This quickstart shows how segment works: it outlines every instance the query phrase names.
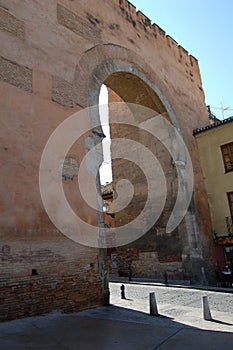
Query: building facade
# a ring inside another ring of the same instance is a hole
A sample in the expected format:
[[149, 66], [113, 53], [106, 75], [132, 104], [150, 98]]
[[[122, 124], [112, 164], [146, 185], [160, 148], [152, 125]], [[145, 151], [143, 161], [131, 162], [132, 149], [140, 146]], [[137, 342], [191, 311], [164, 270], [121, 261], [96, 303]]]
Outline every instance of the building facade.
[[194, 134], [198, 145], [203, 172], [204, 179], [207, 191], [209, 205], [211, 216], [213, 237], [215, 244], [216, 253], [219, 271], [222, 271], [225, 265], [229, 265], [233, 271], [233, 228], [232, 224], [233, 216], [233, 116], [222, 121], [218, 121], [208, 126], [194, 130]]

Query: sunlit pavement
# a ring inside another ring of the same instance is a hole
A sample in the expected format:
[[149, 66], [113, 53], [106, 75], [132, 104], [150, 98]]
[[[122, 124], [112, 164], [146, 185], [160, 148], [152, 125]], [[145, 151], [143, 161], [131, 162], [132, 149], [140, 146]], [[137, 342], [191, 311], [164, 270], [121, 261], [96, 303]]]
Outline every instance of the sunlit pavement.
[[[120, 289], [121, 283], [110, 283], [111, 297], [111, 303], [120, 307], [124, 307], [142, 312], [147, 315], [149, 312], [149, 293], [154, 291], [159, 315], [172, 319], [173, 324], [177, 322], [189, 326], [195, 327], [199, 329], [233, 332], [233, 290], [229, 288], [230, 293], [227, 293], [219, 291], [207, 290], [187, 288], [160, 286], [128, 283], [124, 283], [125, 289], [126, 300], [121, 299]], [[212, 321], [207, 321], [203, 320], [202, 297], [207, 294]], [[153, 317], [149, 316], [149, 320], [154, 319]]]
[[[58, 350], [71, 350], [75, 349], [88, 350], [96, 349], [107, 350], [123, 349], [128, 350], [146, 349], [150, 350], [187, 349], [219, 349], [224, 346], [224, 350], [232, 349], [233, 339], [233, 294], [167, 287], [163, 286], [150, 286], [125, 284], [126, 300], [121, 300], [120, 283], [111, 283], [111, 306], [85, 311], [78, 314], [65, 314], [55, 313], [45, 316], [28, 318], [0, 324], [0, 349], [9, 350], [45, 349]], [[202, 295], [208, 295], [210, 309], [213, 319], [209, 321], [203, 321], [201, 299]], [[159, 316], [152, 316], [148, 315], [149, 305], [149, 292], [155, 292]]]

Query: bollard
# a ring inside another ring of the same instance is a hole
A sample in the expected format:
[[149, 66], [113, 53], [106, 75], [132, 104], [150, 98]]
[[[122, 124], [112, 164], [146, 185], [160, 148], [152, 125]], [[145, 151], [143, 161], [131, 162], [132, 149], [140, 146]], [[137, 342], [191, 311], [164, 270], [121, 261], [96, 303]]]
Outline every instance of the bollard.
[[210, 310], [208, 301], [208, 297], [206, 296], [202, 296], [203, 312], [203, 316], [204, 320], [212, 320], [212, 318]]
[[125, 286], [122, 284], [120, 288], [121, 290], [121, 299], [126, 299], [125, 294]]
[[149, 295], [150, 309], [150, 315], [155, 316], [159, 315], [158, 314], [158, 310], [156, 301], [155, 297], [155, 293], [153, 292], [152, 291]]

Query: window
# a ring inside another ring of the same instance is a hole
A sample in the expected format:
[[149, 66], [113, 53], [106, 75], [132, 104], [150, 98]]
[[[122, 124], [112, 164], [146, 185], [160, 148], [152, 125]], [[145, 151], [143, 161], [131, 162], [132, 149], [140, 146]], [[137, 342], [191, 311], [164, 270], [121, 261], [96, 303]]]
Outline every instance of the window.
[[225, 169], [226, 173], [227, 172], [233, 171], [233, 142], [229, 143], [225, 145], [222, 145], [221, 148], [223, 158]]
[[227, 193], [229, 205], [230, 211], [231, 216], [233, 217], [233, 192], [228, 192], [230, 193]]

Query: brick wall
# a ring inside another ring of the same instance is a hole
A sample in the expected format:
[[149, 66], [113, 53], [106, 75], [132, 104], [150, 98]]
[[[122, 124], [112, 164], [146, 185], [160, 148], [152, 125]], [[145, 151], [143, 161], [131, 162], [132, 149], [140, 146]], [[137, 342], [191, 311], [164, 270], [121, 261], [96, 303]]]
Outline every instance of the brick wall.
[[74, 275], [54, 275], [22, 277], [0, 277], [0, 321], [4, 321], [19, 318], [44, 314], [56, 311], [67, 312], [76, 312], [88, 308], [97, 307], [102, 303], [101, 282], [93, 273], [91, 269], [86, 273], [85, 278], [81, 278], [78, 273]]

